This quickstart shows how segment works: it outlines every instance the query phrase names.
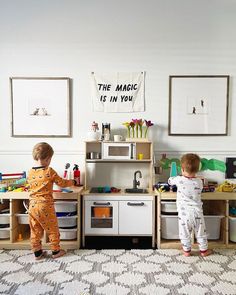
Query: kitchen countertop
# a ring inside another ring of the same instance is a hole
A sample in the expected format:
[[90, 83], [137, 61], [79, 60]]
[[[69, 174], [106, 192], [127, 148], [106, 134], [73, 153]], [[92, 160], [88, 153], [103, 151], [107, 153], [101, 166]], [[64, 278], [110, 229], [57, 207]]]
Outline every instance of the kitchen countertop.
[[[60, 192], [54, 192], [53, 194], [53, 198], [56, 199], [77, 199], [79, 194], [80, 195], [81, 195], [83, 191], [83, 187], [71, 187], [71, 190], [74, 191], [70, 193]], [[29, 192], [16, 192], [10, 191], [12, 192], [4, 192], [0, 193], [0, 199], [28, 199], [29, 197]]]
[[[202, 193], [201, 199], [204, 200], [236, 200], [236, 192], [209, 192], [205, 193]], [[155, 195], [160, 195], [161, 200], [165, 200], [171, 199], [176, 200], [176, 192], [164, 192], [160, 193], [157, 191], [156, 191]]]
[[155, 191], [147, 189], [149, 191], [146, 193], [129, 193], [125, 192], [125, 189], [121, 189], [121, 191], [120, 192], [110, 193], [90, 193], [90, 189], [86, 190], [84, 190], [82, 194], [85, 195], [90, 195], [105, 196], [103, 195], [110, 196], [137, 196], [137, 195], [139, 196], [156, 195]]

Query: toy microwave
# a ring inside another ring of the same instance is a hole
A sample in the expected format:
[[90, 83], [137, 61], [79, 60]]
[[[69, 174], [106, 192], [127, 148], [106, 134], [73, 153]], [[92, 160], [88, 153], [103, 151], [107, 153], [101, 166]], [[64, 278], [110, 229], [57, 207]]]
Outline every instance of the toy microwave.
[[123, 143], [107, 142], [103, 142], [102, 145], [102, 157], [103, 159], [112, 160], [136, 160], [136, 143]]

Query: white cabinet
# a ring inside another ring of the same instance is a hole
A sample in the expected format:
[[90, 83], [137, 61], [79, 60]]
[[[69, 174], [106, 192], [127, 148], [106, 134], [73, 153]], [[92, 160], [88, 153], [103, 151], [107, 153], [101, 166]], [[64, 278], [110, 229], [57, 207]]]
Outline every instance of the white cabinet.
[[119, 235], [152, 235], [152, 201], [140, 200], [138, 198], [134, 201], [119, 201]]
[[154, 232], [153, 228], [154, 212], [154, 196], [149, 195], [135, 196], [114, 196], [110, 197], [105, 195], [101, 196], [95, 195], [86, 195], [84, 200], [85, 220], [85, 235], [121, 235], [152, 236]]

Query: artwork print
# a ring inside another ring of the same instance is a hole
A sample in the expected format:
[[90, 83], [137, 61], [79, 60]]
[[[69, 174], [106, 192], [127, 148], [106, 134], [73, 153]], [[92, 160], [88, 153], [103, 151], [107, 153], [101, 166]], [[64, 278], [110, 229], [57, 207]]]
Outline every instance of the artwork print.
[[168, 127], [169, 135], [204, 136], [211, 135], [227, 135], [228, 129], [228, 110], [229, 88], [229, 76], [218, 75], [220, 76], [169, 76], [169, 125]]
[[25, 78], [18, 77], [10, 78], [11, 88], [12, 118], [12, 137], [71, 137], [70, 103], [70, 78], [35, 78], [29, 77]]

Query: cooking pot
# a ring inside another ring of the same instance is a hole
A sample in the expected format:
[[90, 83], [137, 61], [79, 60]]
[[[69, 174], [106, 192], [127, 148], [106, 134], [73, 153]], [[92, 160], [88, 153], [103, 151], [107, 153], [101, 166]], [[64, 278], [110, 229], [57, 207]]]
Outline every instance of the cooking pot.
[[91, 152], [87, 153], [87, 158], [90, 159], [100, 159], [101, 158], [101, 154], [98, 152]]

